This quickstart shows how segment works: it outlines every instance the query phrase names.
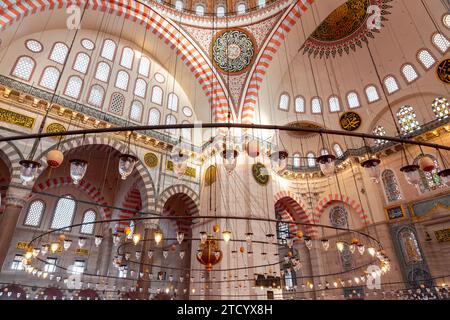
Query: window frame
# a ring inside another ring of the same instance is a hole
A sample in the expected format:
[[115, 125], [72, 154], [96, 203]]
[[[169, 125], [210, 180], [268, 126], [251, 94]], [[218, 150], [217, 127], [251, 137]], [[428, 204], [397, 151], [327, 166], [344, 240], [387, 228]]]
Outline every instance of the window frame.
[[[306, 112], [306, 99], [301, 95], [297, 95], [294, 100], [294, 112], [300, 114], [305, 114]], [[297, 111], [297, 103], [296, 103], [298, 99], [302, 99], [303, 101], [303, 111]]]
[[[405, 63], [401, 66], [400, 70], [401, 74], [402, 74], [403, 78], [407, 85], [409, 85], [413, 83], [419, 79], [421, 75], [420, 74], [412, 63]], [[412, 67], [412, 68], [415, 72], [417, 76], [415, 79], [411, 80], [411, 81], [407, 79], [406, 75], [404, 73], [404, 68], [406, 67], [408, 66]]]
[[[346, 100], [347, 106], [349, 110], [360, 108], [362, 107], [361, 103], [361, 99], [357, 91], [353, 90], [347, 92], [346, 96]], [[349, 98], [348, 98], [350, 94], [354, 94], [353, 93], [356, 95], [358, 102], [358, 106], [352, 108], [349, 102]]]
[[[285, 112], [289, 112], [290, 106], [290, 96], [287, 92], [283, 92], [279, 95], [278, 104], [278, 109]], [[285, 109], [281, 108], [281, 100], [283, 96], [287, 96], [287, 108]]]
[[[113, 62], [115, 61], [118, 49], [118, 45], [115, 41], [110, 38], [106, 38], [105, 40], [104, 38], [99, 54], [99, 58], [102, 58], [107, 60], [108, 61]], [[102, 52], [103, 53], [105, 42], [108, 40], [112, 41], [115, 45], [114, 53], [112, 58], [111, 60], [103, 56]]]
[[[120, 66], [129, 70], [132, 70], [134, 66], [135, 54], [134, 50], [131, 47], [125, 46], [122, 49], [122, 51], [119, 63]], [[126, 49], [127, 49], [131, 50], [132, 54], [131, 61], [131, 65], [130, 67], [126, 66], [121, 62], [123, 62], [124, 54], [124, 53]]]
[[[25, 40], [24, 41], [24, 45], [27, 50], [33, 53], [42, 53], [44, 50], [44, 46], [41, 41], [37, 40], [38, 39], [29, 38]], [[29, 49], [27, 43], [30, 41], [34, 41], [38, 43], [41, 47], [42, 48], [38, 51], [31, 51], [33, 50]]]
[[[109, 103], [107, 109], [108, 112], [114, 115], [121, 116], [124, 114], [124, 111], [126, 103], [126, 99], [125, 95], [120, 92], [116, 91], [115, 91], [111, 93]], [[116, 113], [112, 111], [111, 110], [111, 105], [113, 98], [114, 95], [121, 95], [123, 98], [123, 104], [122, 108], [121, 113]]]
[[[38, 229], [41, 227], [45, 213], [46, 209], [46, 203], [40, 198], [36, 198], [29, 202], [29, 203], [26, 209], [25, 214], [23, 218], [22, 226], [30, 228], [34, 228]], [[34, 226], [26, 224], [26, 222], [31, 205], [36, 201], [41, 202], [43, 205], [42, 213], [41, 214], [38, 225], [36, 226]]]
[[[82, 94], [83, 89], [84, 85], [84, 81], [83, 78], [77, 75], [70, 75], [67, 79], [64, 89], [63, 94], [71, 99], [79, 100]], [[75, 77], [81, 79], [81, 83], [80, 90], [77, 97], [76, 98], [66, 94], [66, 92], [70, 79], [72, 78]]]
[[[383, 80], [383, 85], [386, 90], [386, 91], [388, 95], [392, 95], [396, 93], [401, 90], [401, 88], [399, 82], [393, 74], [389, 74], [385, 76]], [[397, 89], [391, 92], [389, 90], [386, 84], [386, 80], [389, 78], [395, 79], [394, 80], [397, 86]]]
[[[51, 65], [47, 65], [43, 70], [39, 79], [38, 85], [45, 90], [56, 91], [57, 87], [58, 89], [60, 78], [61, 80], [61, 71], [55, 66]], [[41, 84], [44, 77], [44, 75], [47, 69], [50, 69], [48, 68], [53, 68], [57, 70], [59, 73], [58, 79], [55, 85], [55, 88], [53, 89], [48, 88], [44, 86]]]
[[[316, 115], [323, 114], [323, 103], [322, 99], [318, 96], [315, 96], [311, 98], [310, 102], [310, 106], [311, 114]], [[316, 98], [319, 102], [320, 110], [320, 112], [314, 112], [313, 107], [313, 102]]]
[[[81, 51], [75, 55], [74, 61], [73, 59], [72, 70], [74, 71], [84, 75], [87, 75], [92, 60], [90, 55], [88, 53]], [[88, 58], [88, 63], [86, 67], [86, 72], [83, 73], [83, 72], [76, 69], [75, 70], [75, 65], [77, 61], [78, 57], [81, 54], [85, 54]]]
[[[70, 199], [74, 201], [74, 208], [71, 221], [69, 224], [69, 225], [73, 225], [74, 220], [76, 215], [78, 205], [77, 204], [77, 200], [76, 202], [75, 197], [70, 194], [64, 194], [66, 195], [62, 195], [55, 204], [53, 210], [52, 218], [51, 218], [48, 230], [57, 230], [61, 228], [53, 228], [52, 226], [55, 218], [56, 210], [57, 207], [60, 200], [70, 197]], [[72, 227], [67, 227], [68, 230], [66, 230], [66, 228], [60, 230], [60, 231], [70, 233], [72, 232]]]
[[[10, 74], [13, 78], [18, 79], [22, 81], [30, 82], [33, 77], [34, 73], [37, 68], [36, 60], [31, 57], [27, 55], [22, 55], [18, 57], [13, 65]], [[30, 58], [33, 62], [33, 66], [29, 76], [28, 79], [21, 78], [15, 75], [14, 76], [14, 72], [20, 59], [25, 57]]]
[[[376, 85], [372, 84], [368, 84], [364, 89], [365, 96], [368, 103], [368, 104], [372, 104], [381, 101], [381, 97], [378, 89]], [[377, 95], [377, 99], [372, 101], [369, 100], [369, 97], [367, 93], [367, 89], [371, 88], [369, 87], [373, 87], [374, 88]]]
[[[97, 108], [101, 110], [103, 109], [104, 102], [105, 100], [106, 92], [105, 88], [101, 85], [97, 83], [93, 83], [89, 89], [86, 101], [86, 103], [95, 108]], [[93, 104], [89, 102], [92, 90], [94, 86], [98, 86], [102, 88], [103, 90], [103, 95], [102, 100], [99, 106], [93, 105]]]
[[[123, 91], [127, 91], [129, 90], [130, 80], [131, 80], [130, 75], [126, 70], [121, 69], [117, 71], [116, 78], [114, 82], [114, 88], [116, 88]], [[117, 86], [117, 82], [119, 77], [119, 73], [120, 74], [123, 73], [127, 74], [128, 78], [126, 88], [124, 89], [122, 88]]]
[[[138, 123], [142, 123], [142, 121], [144, 110], [144, 103], [137, 99], [135, 99], [131, 102], [129, 110], [129, 117], [130, 121], [132, 121]], [[135, 103], [135, 102], [139, 102], [141, 106], [140, 118], [138, 122], [137, 120], [131, 118], [131, 116], [132, 108]]]
[[[328, 111], [331, 113], [338, 113], [342, 111], [342, 105], [341, 100], [338, 95], [332, 94], [334, 95], [330, 95], [327, 100], [328, 107]], [[337, 99], [338, 107], [339, 107], [338, 110], [334, 111], [331, 110], [331, 107], [330, 100], [334, 98]]]
[[[140, 97], [138, 98], [146, 99], [147, 95], [147, 92], [148, 84], [146, 80], [140, 77], [137, 77], [135, 81], [134, 87], [133, 89], [133, 93], [135, 97]], [[143, 96], [136, 94], [136, 87], [139, 80], [140, 82], [140, 80], [144, 82], [144, 94]]]
[[[399, 201], [402, 201], [404, 197], [403, 196], [402, 189], [401, 191], [399, 180], [394, 169], [389, 168], [385, 168], [380, 174], [380, 178], [383, 189], [384, 196], [387, 204], [391, 204], [395, 203]], [[387, 193], [387, 190], [383, 175], [385, 172], [389, 172], [388, 171], [392, 172], [393, 177], [397, 186], [399, 194], [399, 199], [394, 200], [390, 200]]]
[[[420, 65], [427, 71], [432, 69], [438, 62], [437, 58], [435, 56], [428, 48], [424, 47], [420, 49], [419, 49], [416, 54], [416, 58]], [[419, 56], [422, 51], [426, 51], [434, 60], [434, 62], [428, 69], [425, 65], [420, 59]]]
[[[59, 41], [58, 41], [53, 44], [48, 56], [48, 60], [49, 60], [60, 65], [65, 65], [67, 62], [69, 57], [70, 51], [70, 47], [69, 49], [68, 45], [63, 42]], [[67, 53], [63, 63], [59, 62], [60, 61], [56, 61], [52, 59], [51, 58], [52, 54], [56, 45], [59, 44], [59, 43], [64, 45], [67, 49]]]
[[95, 223], [97, 220], [97, 215], [98, 217], [97, 211], [92, 208], [90, 208], [85, 210], [82, 216], [81, 223], [85, 223], [84, 222], [85, 217], [88, 212], [93, 212], [94, 214], [94, 222], [89, 225], [92, 225], [92, 231], [91, 233], [87, 233], [82, 231], [84, 225], [81, 225], [79, 229], [79, 233], [85, 235], [94, 235], [96, 231], [95, 229], [96, 225]]
[[444, 37], [448, 41], [450, 41], [445, 35], [439, 32], [434, 32], [431, 36], [431, 42], [434, 48], [443, 55], [444, 55], [449, 51], [450, 47], [450, 46], [444, 51], [443, 52], [440, 47], [435, 44], [434, 39], [436, 35], [440, 35]]
[[[156, 105], [162, 106], [164, 102], [164, 91], [161, 87], [157, 85], [153, 85], [152, 87], [150, 99], [150, 102]], [[158, 102], [153, 101], [153, 95], [154, 89], [155, 87], [159, 88], [161, 91], [161, 103], [156, 103]]]
[[[94, 71], [93, 79], [100, 81], [103, 83], [109, 83], [111, 76], [112, 72], [112, 68], [107, 61], [100, 60], [102, 61], [98, 61], [97, 65], [96, 63], [95, 73]], [[99, 66], [102, 63], [106, 64], [109, 68], [108, 77], [107, 75], [107, 80], [105, 81], [101, 79], [97, 78], [97, 74]]]
[[[155, 107], [153, 107], [149, 109], [147, 120], [147, 124], [150, 125], [160, 125], [161, 123], [161, 119], [162, 115], [160, 110], [157, 108]], [[159, 116], [158, 123], [156, 124], [150, 124], [150, 117], [152, 110], [156, 110], [158, 112]]]

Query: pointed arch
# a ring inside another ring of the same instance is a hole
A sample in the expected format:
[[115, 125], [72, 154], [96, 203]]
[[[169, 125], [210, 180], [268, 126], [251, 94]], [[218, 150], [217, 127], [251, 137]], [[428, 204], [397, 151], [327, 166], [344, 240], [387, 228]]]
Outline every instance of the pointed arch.
[[314, 213], [314, 221], [320, 221], [321, 216], [326, 208], [329, 207], [331, 203], [336, 202], [341, 202], [346, 204], [350, 207], [354, 209], [357, 213], [361, 220], [363, 225], [369, 225], [369, 220], [361, 205], [357, 201], [350, 197], [340, 194], [329, 194], [328, 196], [319, 201]]
[[167, 200], [172, 196], [179, 193], [183, 194], [192, 199], [194, 204], [196, 208], [192, 207], [187, 208], [191, 215], [197, 215], [199, 211], [200, 205], [200, 199], [196, 192], [190, 188], [184, 185], [174, 185], [167, 188], [158, 196], [158, 200], [156, 208], [156, 213], [161, 213]]

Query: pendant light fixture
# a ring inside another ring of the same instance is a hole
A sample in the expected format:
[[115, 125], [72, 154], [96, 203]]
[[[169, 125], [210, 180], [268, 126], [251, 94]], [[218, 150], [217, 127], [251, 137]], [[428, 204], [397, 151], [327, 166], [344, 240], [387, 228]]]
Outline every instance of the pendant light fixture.
[[23, 185], [26, 186], [26, 185], [34, 180], [38, 169], [41, 167], [41, 164], [38, 162], [30, 160], [22, 160], [18, 163], [21, 167], [20, 172], [20, 177]]
[[226, 171], [229, 175], [231, 175], [236, 167], [237, 163], [237, 160], [239, 153], [237, 150], [233, 149], [226, 149], [222, 151], [221, 155], [223, 159], [223, 163]]
[[177, 240], [180, 245], [181, 245], [184, 239], [184, 233], [179, 231], [177, 233]]
[[418, 185], [418, 184], [420, 180], [419, 165], [409, 164], [405, 146], [403, 144], [402, 146], [402, 150], [405, 157], [406, 163], [406, 165], [400, 168], [400, 170], [403, 174], [407, 182], [412, 185]]
[[288, 160], [288, 155], [289, 155], [287, 151], [278, 151], [271, 153], [269, 156], [271, 163], [271, 167], [274, 172], [278, 174], [280, 174], [286, 169]]
[[334, 155], [328, 154], [330, 155], [323, 155], [317, 158], [316, 160], [318, 163], [321, 171], [326, 177], [330, 177], [334, 174], [335, 170], [335, 162], [336, 158]]
[[86, 173], [88, 162], [84, 160], [77, 159], [73, 159], [69, 161], [70, 165], [70, 175], [72, 179], [73, 183], [77, 185], [82, 180]]
[[447, 167], [447, 162], [445, 158], [442, 155], [439, 149], [437, 149], [437, 151], [441, 159], [441, 161], [444, 167], [445, 168], [437, 173], [440, 178], [441, 178], [443, 184], [447, 186], [448, 187], [450, 187], [450, 168]]
[[121, 179], [124, 180], [131, 174], [138, 160], [138, 158], [130, 154], [121, 154], [119, 158], [119, 174], [121, 175]]
[[158, 244], [160, 243], [163, 237], [163, 236], [162, 232], [158, 230], [159, 231], [155, 231], [154, 236], [155, 243]]
[[366, 174], [369, 176], [370, 180], [374, 183], [379, 183], [380, 177], [380, 165], [381, 161], [377, 158], [373, 157], [370, 153], [370, 149], [367, 145], [365, 140], [363, 137], [364, 146], [367, 152], [367, 159], [362, 162], [361, 161], [361, 165], [365, 170]]
[[181, 177], [185, 174], [187, 167], [187, 163], [189, 158], [187, 154], [180, 150], [176, 151], [178, 152], [172, 153], [170, 157], [173, 164], [173, 170], [176, 175], [180, 178]]
[[104, 237], [100, 235], [96, 235], [94, 241], [94, 242], [97, 248], [98, 247], [99, 247], [102, 242], [103, 238]]

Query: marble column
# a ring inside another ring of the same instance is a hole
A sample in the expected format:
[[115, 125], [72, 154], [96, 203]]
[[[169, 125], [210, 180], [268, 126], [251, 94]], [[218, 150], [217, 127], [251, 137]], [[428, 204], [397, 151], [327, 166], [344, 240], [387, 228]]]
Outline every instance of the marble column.
[[154, 247], [154, 234], [159, 228], [157, 224], [150, 222], [145, 221], [144, 224], [144, 234], [141, 255], [141, 259], [139, 267], [139, 272], [144, 274], [143, 278], [139, 277], [138, 286], [143, 291], [140, 295], [141, 299], [146, 300], [149, 298], [149, 288], [151, 288], [151, 283], [148, 275], [152, 272], [152, 268], [147, 264], [151, 264], [152, 260], [148, 255], [148, 251]]
[[5, 200], [5, 207], [0, 224], [0, 267], [3, 267], [8, 251], [11, 245], [11, 241], [13, 237], [20, 214], [27, 201], [26, 200], [30, 193], [28, 190], [21, 189], [13, 186], [9, 186], [6, 195]]

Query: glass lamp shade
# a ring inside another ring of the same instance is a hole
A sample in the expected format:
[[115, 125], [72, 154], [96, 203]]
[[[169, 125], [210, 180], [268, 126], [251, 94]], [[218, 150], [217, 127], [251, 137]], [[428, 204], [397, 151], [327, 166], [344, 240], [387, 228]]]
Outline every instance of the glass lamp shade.
[[156, 231], [154, 234], [154, 239], [156, 244], [159, 244], [161, 242], [163, 235], [161, 231]]
[[94, 242], [96, 246], [96, 247], [100, 246], [101, 242], [102, 244], [103, 236], [99, 235], [96, 235], [95, 238]]
[[326, 252], [329, 248], [329, 240], [327, 239], [323, 239], [321, 240], [323, 248]]
[[180, 245], [181, 245], [182, 241], [183, 243], [184, 237], [184, 233], [182, 232], [177, 232], [177, 240]]
[[226, 242], [230, 241], [231, 237], [231, 231], [223, 231], [222, 234], [223, 240]]
[[121, 235], [116, 233], [116, 234], [113, 235], [113, 244], [116, 246], [120, 243], [121, 239]]
[[171, 159], [173, 164], [173, 170], [176, 175], [180, 177], [184, 175], [186, 171], [187, 167], [187, 163], [189, 158], [187, 154], [185, 154], [181, 151], [178, 152], [171, 155]]
[[249, 244], [251, 244], [252, 240], [253, 234], [252, 232], [247, 232], [245, 235], [246, 242]]
[[250, 157], [255, 158], [259, 156], [260, 152], [260, 146], [259, 141], [255, 140], [252, 140], [248, 142], [246, 146], [246, 150], [249, 156]]
[[342, 241], [338, 241], [337, 243], [336, 241], [337, 250], [338, 248], [339, 252], [342, 252], [344, 249], [344, 242]]
[[420, 180], [419, 167], [418, 165], [408, 165], [401, 168], [400, 169], [400, 170], [404, 175], [407, 182], [412, 185], [416, 185], [418, 184]]
[[138, 158], [132, 155], [128, 154], [121, 154], [119, 158], [119, 165], [118, 170], [119, 168], [119, 174], [121, 175], [121, 179], [124, 180], [131, 174], [138, 160]]
[[239, 154], [240, 153], [236, 150], [232, 149], [226, 149], [222, 151], [222, 153], [223, 163], [226, 171], [229, 175], [233, 172], [236, 167], [237, 162], [237, 158]]
[[443, 170], [438, 172], [438, 175], [441, 179], [443, 184], [450, 187], [450, 169], [445, 169]]
[[336, 157], [333, 155], [323, 155], [319, 157], [315, 160], [318, 162], [321, 172], [327, 177], [329, 177], [333, 175], [335, 171], [335, 163]]
[[70, 175], [72, 179], [74, 184], [78, 184], [82, 180], [86, 173], [88, 162], [84, 160], [74, 159], [69, 161], [70, 163]]
[[148, 250], [147, 254], [149, 259], [151, 259], [153, 256], [153, 252], [154, 254], [153, 250]]
[[358, 251], [360, 254], [361, 255], [363, 255], [365, 251], [365, 246], [363, 244], [359, 244], [357, 245]]
[[179, 255], [181, 260], [182, 259], [183, 259], [185, 255], [185, 251], [183, 250], [184, 251], [180, 251]]
[[434, 160], [427, 156], [422, 156], [418, 162], [418, 164], [421, 170], [427, 172], [431, 172], [435, 167]]
[[66, 249], [66, 251], [70, 248], [72, 244], [72, 240], [64, 240], [63, 243], [63, 247], [65, 251]]
[[312, 248], [312, 239], [309, 237], [304, 237], [305, 245], [310, 251]]
[[269, 156], [270, 158], [272, 170], [276, 172], [276, 173], [280, 173], [286, 169], [288, 160], [288, 152], [284, 151], [276, 151], [278, 152], [274, 152]]
[[201, 231], [203, 232], [200, 232], [200, 236], [201, 244], [202, 244], [206, 243], [207, 237], [207, 233], [205, 231]]
[[379, 166], [381, 162], [379, 159], [369, 159], [362, 162], [361, 165], [365, 170], [372, 182], [377, 183], [379, 183], [380, 175], [380, 166]]
[[32, 182], [35, 178], [36, 173], [38, 168], [41, 166], [39, 162], [28, 160], [21, 160], [19, 163], [21, 167], [20, 173], [20, 177], [23, 185], [27, 185], [27, 183]]
[[85, 246], [86, 242], [86, 238], [82, 237], [79, 237], [78, 242], [79, 247], [82, 248]]

